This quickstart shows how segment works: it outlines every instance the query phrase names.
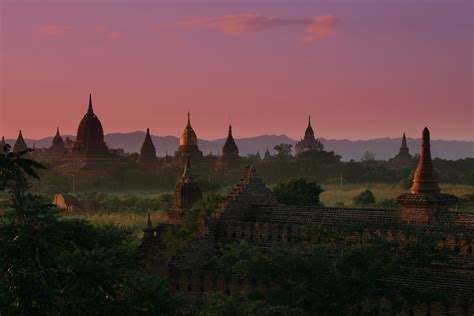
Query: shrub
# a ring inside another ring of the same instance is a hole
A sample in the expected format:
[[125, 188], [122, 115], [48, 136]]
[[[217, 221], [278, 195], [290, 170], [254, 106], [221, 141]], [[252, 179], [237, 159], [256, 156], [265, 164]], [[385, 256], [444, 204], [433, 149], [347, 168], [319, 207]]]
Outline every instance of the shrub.
[[366, 190], [364, 191], [363, 191], [358, 195], [353, 198], [353, 202], [355, 206], [362, 207], [369, 206], [367, 205], [375, 204], [376, 200], [374, 195], [370, 190]]
[[279, 202], [288, 205], [321, 206], [320, 198], [320, 194], [324, 191], [322, 187], [315, 181], [309, 181], [305, 178], [295, 178], [279, 184], [272, 190], [276, 195]]

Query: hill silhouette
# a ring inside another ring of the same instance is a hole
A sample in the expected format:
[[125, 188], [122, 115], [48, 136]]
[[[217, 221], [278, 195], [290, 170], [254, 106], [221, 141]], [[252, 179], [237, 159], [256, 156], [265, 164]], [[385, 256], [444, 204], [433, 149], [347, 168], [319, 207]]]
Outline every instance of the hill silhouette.
[[[352, 159], [356, 160], [360, 160], [366, 150], [375, 153], [377, 160], [386, 160], [395, 156], [399, 149], [401, 142], [401, 138], [381, 138], [365, 140], [329, 139], [322, 138], [325, 149], [341, 155], [343, 160], [347, 161]], [[235, 139], [239, 149], [240, 155], [244, 156], [250, 154], [255, 154], [258, 150], [262, 156], [267, 148], [272, 152], [275, 145], [282, 143], [288, 143], [294, 146], [297, 141], [285, 135], [261, 135], [254, 137]], [[432, 157], [453, 160], [474, 157], [474, 141], [431, 140]], [[127, 153], [139, 152], [141, 146], [145, 136], [145, 131], [135, 131], [137, 132], [119, 133], [111, 133], [104, 135], [109, 148], [123, 148]], [[167, 152], [172, 156], [177, 149], [179, 142], [179, 138], [174, 136], [156, 136], [152, 135], [152, 139], [155, 145], [158, 156], [164, 156]], [[220, 154], [225, 138], [213, 140], [207, 140], [199, 139], [198, 142], [200, 148], [205, 155], [211, 152], [215, 154]], [[25, 139], [28, 146], [33, 147], [33, 142], [38, 149], [51, 146], [52, 136], [40, 139]], [[412, 155], [418, 153], [420, 148], [421, 139], [407, 138], [408, 146]], [[7, 139], [8, 143], [13, 144], [15, 139]], [[70, 135], [64, 135], [64, 137], [69, 136], [73, 141], [75, 137]]]

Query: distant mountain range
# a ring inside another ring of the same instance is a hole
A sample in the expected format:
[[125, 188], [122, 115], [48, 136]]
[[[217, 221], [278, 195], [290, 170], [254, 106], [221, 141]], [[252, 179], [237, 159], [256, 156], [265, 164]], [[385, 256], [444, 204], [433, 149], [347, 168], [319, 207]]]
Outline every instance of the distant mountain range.
[[[349, 140], [321, 139], [324, 145], [326, 150], [334, 152], [342, 156], [343, 160], [347, 161], [352, 159], [356, 160], [360, 160], [365, 151], [373, 152], [378, 160], [386, 160], [391, 158], [397, 154], [401, 143], [401, 138], [377, 138], [379, 139], [361, 140], [354, 141]], [[255, 137], [236, 139], [236, 142], [239, 148], [240, 155], [255, 154], [258, 150], [262, 156], [267, 148], [273, 153], [273, 146], [283, 143], [295, 145], [296, 140], [292, 139], [285, 135], [262, 135]], [[474, 141], [456, 141], [432, 140], [431, 144], [432, 156], [450, 160], [461, 159], [469, 157], [474, 157]], [[129, 153], [139, 151], [145, 136], [145, 132], [139, 131], [127, 133], [111, 133], [104, 136], [109, 148], [122, 148]], [[171, 155], [177, 150], [179, 143], [179, 138], [174, 136], [151, 136], [156, 147], [158, 156], [163, 156], [167, 153]], [[198, 143], [200, 148], [204, 154], [214, 153], [219, 154], [225, 141], [225, 138], [210, 141], [199, 139]], [[33, 146], [33, 141], [37, 148], [49, 147], [51, 145], [52, 137], [34, 140], [30, 139], [25, 139], [29, 147]], [[421, 139], [406, 138], [411, 154], [418, 153], [420, 149]], [[13, 144], [15, 140], [9, 138], [6, 142]], [[73, 140], [73, 136], [67, 135]]]

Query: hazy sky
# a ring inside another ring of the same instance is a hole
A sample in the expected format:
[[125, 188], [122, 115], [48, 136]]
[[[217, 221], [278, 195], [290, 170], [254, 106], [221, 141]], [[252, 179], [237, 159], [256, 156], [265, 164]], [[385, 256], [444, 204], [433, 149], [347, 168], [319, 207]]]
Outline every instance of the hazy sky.
[[154, 135], [179, 135], [185, 126], [187, 109], [191, 111], [192, 124], [200, 138], [212, 139], [225, 137], [230, 117], [237, 138], [263, 134], [285, 134], [297, 138], [302, 137], [307, 121], [307, 115], [311, 113], [317, 137], [359, 139], [382, 137], [399, 137], [404, 130], [411, 137], [419, 137], [424, 126], [430, 127], [433, 138], [474, 140], [473, 87], [473, 10], [471, 1], [445, 0], [423, 0], [239, 1], [142, 1], [0, 0], [0, 136], [16, 137], [18, 129], [22, 129], [25, 137], [34, 138], [53, 135], [58, 125], [63, 134], [75, 134], [78, 123], [87, 110], [88, 94], [92, 92], [95, 111], [103, 123], [105, 132], [123, 132], [150, 129]]

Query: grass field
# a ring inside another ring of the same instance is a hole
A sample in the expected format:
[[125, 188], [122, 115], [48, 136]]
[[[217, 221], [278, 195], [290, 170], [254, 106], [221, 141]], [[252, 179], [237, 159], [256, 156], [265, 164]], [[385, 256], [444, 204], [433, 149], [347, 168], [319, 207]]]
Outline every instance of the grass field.
[[[372, 191], [378, 201], [386, 199], [393, 199], [402, 193], [407, 191], [398, 185], [382, 184], [377, 184], [359, 184], [339, 186], [337, 185], [323, 185], [325, 192], [321, 194], [321, 199], [324, 204], [328, 206], [334, 206], [341, 202], [348, 206], [352, 205], [352, 198], [367, 188]], [[98, 224], [105, 223], [113, 223], [122, 226], [130, 227], [136, 230], [139, 234], [146, 224], [147, 212], [121, 211], [99, 211], [94, 213], [89, 212], [75, 215], [66, 215], [68, 216], [86, 219]], [[453, 194], [459, 197], [468, 194], [474, 194], [474, 188], [467, 185], [461, 185], [445, 184], [441, 186], [443, 192]], [[166, 220], [166, 216], [162, 210], [150, 210], [151, 217], [154, 224], [158, 222]], [[142, 197], [147, 194], [141, 193]], [[474, 207], [471, 209], [474, 211]]]
[[[102, 224], [111, 223], [121, 227], [130, 228], [136, 231], [138, 239], [142, 237], [142, 229], [146, 226], [147, 220], [147, 212], [119, 211], [105, 211], [103, 212], [100, 211], [96, 212], [86, 212], [79, 214], [70, 214], [64, 215], [65, 217], [76, 218], [84, 219], [90, 221], [95, 224]], [[161, 211], [150, 211], [150, 215], [153, 225], [155, 225], [160, 222], [164, 222], [168, 217]]]
[[[380, 201], [386, 199], [394, 199], [402, 193], [409, 191], [396, 184], [377, 183], [375, 184], [354, 184], [341, 186], [337, 185], [323, 185], [325, 192], [322, 193], [320, 198], [323, 203], [328, 206], [334, 206], [336, 203], [341, 202], [348, 206], [352, 204], [352, 198], [357, 195], [362, 191], [367, 189], [372, 191], [377, 201]], [[459, 197], [468, 194], [474, 194], [474, 190], [473, 186], [452, 184], [441, 184], [442, 192], [452, 194]]]
[[[397, 185], [377, 183], [375, 184], [354, 184], [341, 186], [337, 185], [322, 185], [325, 191], [321, 196], [321, 201], [327, 206], [335, 206], [342, 202], [346, 206], [351, 206], [353, 197], [357, 195], [362, 191], [368, 189], [373, 192], [377, 201], [381, 201], [385, 199], [394, 199], [402, 193], [408, 191]], [[105, 211], [87, 212], [76, 214], [66, 214], [63, 216], [85, 219], [97, 224], [112, 223], [121, 226], [131, 228], [137, 232], [137, 236], [141, 238], [142, 230], [146, 224], [148, 211], [115, 210], [117, 211]], [[469, 194], [474, 194], [474, 188], [468, 185], [442, 184], [441, 187], [443, 192], [453, 194], [459, 197]], [[153, 224], [166, 220], [166, 213], [162, 210], [149, 210]], [[158, 193], [144, 192], [116, 192], [113, 194], [131, 194], [143, 197], [149, 196], [150, 197]], [[470, 204], [462, 209], [474, 211], [474, 205]], [[5, 194], [2, 194], [3, 199], [7, 198]]]

